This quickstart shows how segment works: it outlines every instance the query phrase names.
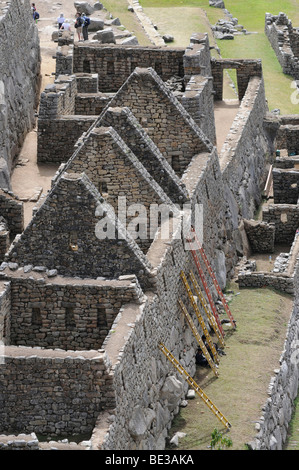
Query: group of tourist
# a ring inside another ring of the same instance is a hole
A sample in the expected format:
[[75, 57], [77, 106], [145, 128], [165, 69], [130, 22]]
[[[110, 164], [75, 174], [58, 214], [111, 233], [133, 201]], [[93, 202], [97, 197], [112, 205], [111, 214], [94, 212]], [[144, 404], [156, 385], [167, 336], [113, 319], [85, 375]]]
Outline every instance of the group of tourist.
[[[82, 13], [77, 12], [75, 18], [74, 26], [77, 32], [79, 42], [88, 40], [88, 27], [90, 23], [90, 18], [84, 14], [86, 13]], [[70, 20], [65, 18], [62, 12], [57, 19], [58, 29], [68, 30], [71, 31], [71, 25]], [[31, 3], [31, 9], [33, 17], [36, 23], [39, 18], [39, 14], [37, 11], [35, 3]]]
[[[77, 32], [78, 37], [78, 41], [84, 41], [88, 40], [88, 27], [90, 23], [90, 21], [89, 17], [85, 15], [85, 13], [80, 14], [82, 13], [77, 12], [76, 14], [74, 26]], [[57, 17], [58, 29], [68, 30], [71, 31], [71, 27], [70, 20], [66, 19], [65, 18], [63, 13], [62, 12], [58, 18]]]

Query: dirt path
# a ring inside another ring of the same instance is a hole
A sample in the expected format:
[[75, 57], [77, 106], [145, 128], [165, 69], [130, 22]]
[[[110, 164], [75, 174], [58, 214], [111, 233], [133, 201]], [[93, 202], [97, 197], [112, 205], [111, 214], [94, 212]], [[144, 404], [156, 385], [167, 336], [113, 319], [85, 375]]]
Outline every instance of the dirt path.
[[239, 101], [235, 99], [233, 100], [216, 101], [214, 105], [215, 123], [216, 130], [217, 148], [218, 154], [220, 154], [223, 145], [225, 141], [233, 121], [239, 109]]

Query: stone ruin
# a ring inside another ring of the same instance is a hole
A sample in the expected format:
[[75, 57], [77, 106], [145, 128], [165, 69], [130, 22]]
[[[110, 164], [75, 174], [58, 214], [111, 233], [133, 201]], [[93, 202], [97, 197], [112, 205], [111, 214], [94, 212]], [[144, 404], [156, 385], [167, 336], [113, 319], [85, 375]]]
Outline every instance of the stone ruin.
[[[279, 236], [294, 237], [297, 201], [295, 187], [290, 209], [281, 209], [282, 193], [260, 225], [249, 223], [262, 200], [262, 191], [272, 164], [273, 189], [282, 173], [287, 179], [285, 195], [295, 183], [292, 170], [280, 167], [273, 151], [286, 135], [282, 117], [275, 119], [267, 111], [261, 62], [256, 60], [211, 59], [207, 34], [193, 34], [186, 49], [103, 44], [98, 42], [74, 43], [71, 37], [63, 39], [63, 54], [58, 37], [55, 83], [41, 92], [38, 116], [37, 162], [55, 163], [57, 167], [50, 191], [36, 203], [31, 221], [24, 230], [22, 204], [5, 187], [0, 195], [1, 235], [3, 239], [0, 273], [0, 339], [4, 345], [4, 365], [0, 370], [0, 449], [21, 449], [70, 448], [72, 439], [81, 443], [71, 445], [94, 450], [160, 450], [165, 448], [169, 428], [188, 392], [188, 385], [160, 352], [159, 343], [163, 342], [191, 376], [195, 373], [196, 341], [183, 319], [178, 302], [180, 298], [187, 304], [187, 295], [179, 275], [194, 269], [192, 255], [187, 248], [185, 228], [195, 224], [197, 205], [203, 210], [202, 243], [222, 289], [233, 275], [238, 262], [251, 244], [253, 250], [271, 250]], [[273, 385], [273, 397], [252, 448], [280, 448], [289, 422], [276, 420], [274, 429], [267, 423], [286, 406], [291, 410], [297, 391], [298, 373], [289, 361], [296, 330], [297, 301], [295, 303], [282, 370], [285, 388], [289, 387], [288, 402], [280, 402], [279, 390]], [[223, 71], [229, 67], [237, 70], [239, 107], [222, 149], [217, 151], [214, 103], [222, 100]], [[271, 285], [298, 296], [296, 261], [288, 275], [272, 274]], [[170, 213], [167, 236], [163, 236], [164, 220], [157, 218], [155, 230], [149, 231], [152, 207], [166, 207]], [[53, 438], [66, 437], [66, 443], [43, 443], [37, 436]], [[182, 87], [174, 92], [169, 85], [174, 77], [181, 77]], [[282, 227], [282, 212], [287, 214], [288, 230]], [[135, 210], [142, 205], [144, 210], [136, 222]], [[103, 226], [109, 234], [103, 237]], [[218, 295], [212, 290], [215, 302]]]
[[280, 64], [284, 73], [292, 76], [296, 81], [299, 80], [299, 33], [298, 28], [293, 27], [291, 20], [289, 20], [286, 14], [281, 12], [277, 15], [273, 15], [269, 13], [266, 13], [265, 18], [265, 32]]

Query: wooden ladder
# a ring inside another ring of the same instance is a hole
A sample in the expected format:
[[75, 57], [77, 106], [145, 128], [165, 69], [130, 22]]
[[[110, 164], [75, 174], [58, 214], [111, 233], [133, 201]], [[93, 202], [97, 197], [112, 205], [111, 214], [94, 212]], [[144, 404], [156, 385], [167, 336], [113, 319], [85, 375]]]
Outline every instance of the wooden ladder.
[[197, 384], [194, 380], [177, 360], [170, 352], [163, 343], [159, 343], [159, 347], [162, 352], [171, 363], [193, 389], [197, 394], [205, 403], [209, 408], [225, 427], [229, 429], [232, 426], [229, 422], [216, 406], [209, 398], [204, 392]]

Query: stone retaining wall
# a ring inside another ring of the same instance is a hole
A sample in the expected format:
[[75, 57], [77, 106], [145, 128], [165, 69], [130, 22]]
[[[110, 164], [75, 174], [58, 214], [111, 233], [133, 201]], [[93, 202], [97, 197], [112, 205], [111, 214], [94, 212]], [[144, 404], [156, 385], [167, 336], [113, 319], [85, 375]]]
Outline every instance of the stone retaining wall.
[[34, 432], [30, 435], [22, 434], [16, 436], [14, 435], [0, 435], [0, 450], [9, 450], [13, 451], [20, 450], [24, 450], [28, 451], [33, 449], [34, 451], [39, 450], [39, 442]]
[[264, 272], [253, 272], [249, 273], [240, 273], [237, 280], [239, 287], [243, 287], [248, 288], [253, 287], [257, 288], [270, 287], [279, 291], [294, 295], [294, 279], [288, 275], [284, 275], [272, 273]]

